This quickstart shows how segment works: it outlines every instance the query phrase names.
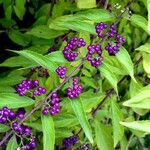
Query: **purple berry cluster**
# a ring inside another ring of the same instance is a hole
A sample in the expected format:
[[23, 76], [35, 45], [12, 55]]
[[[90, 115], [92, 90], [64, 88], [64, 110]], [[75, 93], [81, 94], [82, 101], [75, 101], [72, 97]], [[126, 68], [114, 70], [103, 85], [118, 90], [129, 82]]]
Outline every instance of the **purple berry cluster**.
[[53, 92], [50, 99], [49, 104], [50, 105], [46, 105], [43, 110], [43, 112], [42, 110], [43, 115], [48, 115], [49, 113], [53, 116], [59, 113], [60, 111], [60, 104], [61, 100], [58, 96], [56, 92]]
[[64, 79], [67, 71], [67, 68], [63, 66], [59, 66], [56, 70], [56, 72], [61, 79]]
[[[87, 59], [91, 64], [93, 67], [97, 67], [101, 65], [102, 63], [103, 57], [101, 56], [102, 52], [101, 45], [97, 44], [98, 45], [92, 45], [88, 46], [87, 50], [88, 49]], [[96, 57], [92, 57], [95, 56], [96, 53]]]
[[109, 29], [108, 34], [109, 39], [110, 38], [114, 37], [117, 33], [117, 26], [114, 24], [112, 24]]
[[34, 93], [33, 94], [33, 96], [41, 96], [41, 95], [46, 93], [46, 89], [42, 87], [39, 86], [39, 81], [37, 80], [24, 80], [17, 86], [16, 90], [17, 92], [20, 96], [24, 96], [28, 90], [32, 90], [30, 92]]
[[78, 97], [79, 97], [83, 90], [83, 88], [81, 84], [79, 84], [79, 80], [78, 77], [74, 77], [76, 78], [73, 78], [73, 87], [68, 87], [67, 92], [67, 94], [70, 99], [74, 99]]
[[85, 144], [84, 146], [83, 144], [80, 148], [80, 150], [90, 150], [90, 145], [89, 144]]
[[13, 130], [18, 137], [18, 135], [22, 138], [28, 138], [26, 137], [30, 138], [30, 142], [31, 141], [27, 146], [26, 144], [26, 148], [21, 148], [21, 150], [33, 150], [36, 146], [35, 139], [34, 141], [33, 135], [30, 128], [22, 124], [21, 126], [17, 121], [17, 118], [19, 122], [19, 120], [24, 118], [25, 113], [25, 109], [23, 108], [19, 108], [16, 112], [12, 110], [7, 107], [2, 107], [4, 108], [0, 109], [0, 123], [4, 124], [6, 123], [10, 123], [11, 125], [12, 130]]
[[[108, 25], [102, 22], [101, 22], [97, 24], [96, 27], [96, 31], [99, 38], [104, 38], [106, 35], [108, 38], [109, 39], [113, 38], [111, 43], [107, 43], [109, 44], [104, 48], [108, 51], [109, 55], [115, 55], [119, 50], [121, 46], [121, 44], [125, 42], [125, 40], [122, 36], [118, 34], [117, 27], [117, 25], [115, 24], [113, 24], [109, 27], [108, 32], [107, 30], [104, 34], [103, 31], [104, 29], [108, 28]], [[88, 58], [86, 59], [90, 59], [92, 58]]]
[[96, 32], [98, 36], [98, 37], [102, 38], [106, 35], [102, 32], [106, 29], [107, 29], [108, 26], [106, 26], [108, 25], [103, 22], [101, 22], [97, 24], [96, 27]]
[[2, 107], [4, 108], [0, 109], [0, 123], [2, 123], [3, 124], [8, 122], [16, 118], [16, 113], [12, 110], [6, 107]]
[[71, 150], [71, 147], [76, 144], [79, 139], [79, 137], [74, 135], [72, 136], [71, 136], [67, 138], [63, 139], [63, 145], [62, 143], [63, 147], [62, 149], [65, 150]]
[[30, 128], [22, 124], [19, 124], [19, 123], [15, 121], [16, 122], [13, 122], [11, 126], [13, 131], [18, 135], [16, 136], [19, 136], [23, 139], [28, 139], [28, 141], [29, 143], [25, 145], [22, 145], [24, 146], [19, 149], [22, 150], [34, 150], [36, 147], [36, 142], [34, 138]]
[[74, 61], [78, 55], [78, 52], [75, 50], [77, 49], [85, 46], [86, 44], [83, 38], [74, 37], [74, 38], [69, 41], [68, 42], [67, 44], [64, 48], [63, 53], [65, 58], [69, 61]]
[[115, 37], [116, 42], [114, 43], [108, 43], [108, 45], [104, 48], [108, 51], [109, 55], [114, 55], [118, 52], [120, 47], [121, 47], [121, 44], [125, 42], [125, 40], [121, 35], [117, 34]]
[[38, 66], [38, 67], [32, 69], [32, 70], [33, 73], [37, 73], [38, 77], [47, 77], [49, 75], [48, 70], [43, 68], [42, 66]]

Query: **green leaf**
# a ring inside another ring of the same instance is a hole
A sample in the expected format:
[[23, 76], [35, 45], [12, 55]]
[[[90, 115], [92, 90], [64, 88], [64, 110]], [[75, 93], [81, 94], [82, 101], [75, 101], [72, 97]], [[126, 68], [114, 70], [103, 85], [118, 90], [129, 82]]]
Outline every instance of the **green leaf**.
[[60, 30], [71, 30], [69, 29], [80, 32], [84, 32], [92, 34], [96, 34], [95, 30], [95, 26], [94, 26], [93, 22], [88, 20], [88, 21], [83, 19], [82, 17], [71, 15], [65, 15], [67, 16], [62, 16], [55, 19], [51, 21], [49, 26], [51, 29]]
[[1, 124], [0, 125], [0, 133], [6, 132], [10, 129], [7, 125]]
[[30, 42], [31, 41], [30, 36], [22, 33], [16, 30], [11, 30], [8, 35], [11, 40], [15, 43], [22, 46], [27, 46]]
[[29, 31], [26, 33], [40, 38], [48, 39], [52, 39], [64, 34], [64, 32], [58, 31], [51, 29], [50, 30], [47, 26], [43, 25], [39, 25], [41, 26], [37, 26], [33, 28]]
[[81, 0], [77, 0], [77, 6], [79, 9], [90, 8], [96, 7], [96, 0], [87, 0], [85, 1]]
[[14, 9], [17, 16], [20, 20], [23, 20], [23, 17], [25, 13], [25, 9], [26, 11], [25, 6], [26, 0], [15, 0], [15, 4]]
[[87, 9], [89, 10], [81, 11], [80, 11], [76, 14], [74, 15], [80, 17], [84, 19], [87, 19], [93, 21], [97, 23], [101, 21], [99, 20], [103, 20], [104, 22], [109, 21], [113, 21], [114, 19], [114, 17], [107, 11], [103, 9]]
[[145, 43], [145, 44], [135, 49], [136, 50], [144, 52], [150, 53], [150, 43]]
[[81, 101], [80, 99], [75, 99], [77, 100], [70, 100], [71, 102], [72, 107], [77, 118], [80, 124], [84, 131], [86, 136], [89, 140], [92, 144], [93, 143], [92, 132], [89, 122], [88, 122], [86, 114]]
[[148, 24], [147, 28], [150, 33], [150, 0], [147, 0], [147, 4], [148, 16]]
[[120, 50], [116, 55], [116, 57], [118, 60], [123, 66], [126, 71], [131, 77], [136, 83], [136, 81], [134, 77], [134, 68], [133, 63], [127, 50], [123, 47], [121, 47]]
[[49, 59], [49, 60], [53, 62], [53, 61], [57, 63], [65, 63], [69, 62], [65, 59], [63, 54], [62, 51], [58, 51], [51, 53], [48, 55], [45, 56]]
[[17, 53], [22, 56], [23, 56], [32, 61], [33, 61], [37, 64], [45, 68], [45, 69], [49, 69], [50, 71], [55, 72], [55, 70], [57, 67], [57, 65], [53, 62], [51, 61], [46, 57], [38, 53], [32, 51], [26, 50], [22, 50], [24, 51], [11, 51]]
[[150, 133], [150, 121], [148, 120], [144, 120], [146, 121], [140, 121], [126, 122], [120, 122], [120, 124], [129, 128], [132, 129], [144, 132], [149, 133]]
[[103, 63], [99, 68], [99, 69], [101, 73], [109, 82], [118, 94], [117, 84], [118, 80], [116, 76], [112, 71], [112, 68], [108, 66], [106, 65], [108, 64]]
[[21, 56], [13, 56], [15, 57], [11, 57], [7, 59], [2, 63], [1, 62], [0, 66], [5, 67], [22, 67], [20, 66], [24, 67], [31, 66], [31, 64], [34, 64], [34, 62], [29, 60], [27, 61], [25, 60], [27, 59]]
[[148, 24], [148, 21], [146, 20], [147, 19], [142, 16], [135, 14], [134, 13], [131, 17], [131, 22], [135, 24], [136, 26], [140, 27], [146, 32], [149, 34], [150, 34], [150, 33], [147, 28]]
[[125, 106], [138, 108], [149, 109], [150, 107], [150, 86], [146, 86], [142, 88], [137, 94], [127, 101], [126, 101], [122, 104]]
[[11, 93], [0, 93], [0, 106], [1, 108], [6, 106], [10, 108], [15, 108], [26, 107], [34, 104], [34, 100], [33, 100], [28, 97], [24, 96], [22, 97], [17, 94]]
[[111, 104], [112, 114], [113, 130], [114, 143], [114, 147], [116, 146], [119, 141], [121, 141], [122, 138], [124, 134], [124, 129], [119, 123], [122, 119], [123, 121], [123, 115], [119, 107], [116, 102], [113, 101], [115, 100], [111, 100]]
[[50, 116], [42, 116], [41, 118], [42, 122], [43, 136], [43, 150], [54, 150], [55, 138], [55, 132], [53, 118]]
[[19, 147], [16, 140], [16, 136], [14, 135], [9, 141], [7, 145], [7, 146], [6, 150], [15, 150]]
[[150, 74], [150, 54], [143, 53], [143, 65], [144, 69], [147, 74]]
[[95, 138], [96, 142], [96, 143], [98, 147], [98, 149], [103, 150], [114, 150], [113, 145], [113, 140], [111, 134], [108, 129], [106, 125], [104, 125], [101, 123], [96, 119], [94, 121], [95, 132], [96, 140]]

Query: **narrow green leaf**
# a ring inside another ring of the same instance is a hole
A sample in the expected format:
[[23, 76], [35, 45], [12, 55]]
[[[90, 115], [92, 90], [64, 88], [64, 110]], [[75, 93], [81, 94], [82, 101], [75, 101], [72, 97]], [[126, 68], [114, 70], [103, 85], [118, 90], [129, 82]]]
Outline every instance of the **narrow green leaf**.
[[95, 129], [96, 143], [98, 147], [98, 149], [103, 150], [114, 150], [113, 145], [113, 140], [111, 134], [107, 128], [106, 125], [104, 125], [101, 123], [96, 119], [95, 118], [94, 125]]
[[136, 50], [144, 52], [150, 53], [150, 43], [144, 43], [146, 44], [142, 45], [139, 47], [134, 50]]
[[0, 125], [0, 133], [5, 132], [6, 132], [10, 129], [7, 125], [1, 124]]
[[17, 16], [20, 20], [23, 20], [23, 17], [25, 13], [25, 9], [26, 11], [25, 6], [26, 0], [15, 0], [15, 4], [14, 9]]
[[113, 102], [115, 101], [113, 99], [111, 102], [112, 115], [113, 129], [114, 144], [114, 148], [116, 146], [119, 141], [121, 141], [122, 138], [124, 133], [124, 128], [118, 123], [123, 119], [123, 115], [120, 109], [119, 110], [119, 105], [118, 107], [117, 103]]
[[106, 78], [115, 90], [118, 94], [117, 84], [118, 80], [114, 73], [112, 72], [112, 68], [103, 63], [99, 68], [100, 71], [105, 78], [106, 76]]
[[57, 67], [57, 65], [53, 62], [51, 61], [46, 57], [38, 53], [32, 51], [26, 50], [22, 50], [24, 51], [11, 51], [17, 53], [22, 56], [23, 56], [32, 61], [33, 61], [37, 64], [45, 68], [45, 69], [49, 69], [50, 71], [55, 72], [55, 70]]
[[11, 40], [15, 43], [22, 46], [26, 46], [30, 43], [31, 39], [29, 35], [24, 34], [16, 30], [11, 30], [8, 35]]
[[133, 107], [137, 108], [150, 109], [150, 87], [149, 85], [144, 87], [137, 93], [137, 94], [127, 101], [126, 100], [123, 104], [124, 106]]
[[41, 118], [42, 122], [43, 136], [43, 150], [54, 150], [55, 140], [55, 132], [53, 118], [50, 116], [42, 116]]
[[67, 60], [65, 59], [63, 54], [62, 51], [57, 51], [52, 53], [51, 53], [45, 56], [50, 60], [50, 61], [58, 63], [67, 63]]
[[77, 118], [79, 122], [85, 133], [85, 134], [91, 143], [93, 143], [92, 131], [89, 123], [87, 119], [87, 117], [81, 101], [80, 99], [75, 99], [77, 100], [70, 100], [71, 102], [72, 107]]
[[96, 7], [96, 0], [87, 0], [85, 1], [81, 0], [77, 0], [77, 7], [80, 9], [91, 8]]
[[120, 122], [120, 124], [129, 128], [132, 129], [144, 132], [149, 133], [150, 133], [150, 121], [148, 120], [144, 120], [146, 121], [140, 121], [126, 122]]
[[119, 52], [117, 53], [116, 57], [121, 64], [122, 64], [124, 68], [134, 81], [136, 82], [135, 78], [134, 77], [134, 68], [133, 63], [128, 52], [127, 51], [124, 47], [121, 47]]
[[101, 21], [99, 20], [103, 20], [104, 22], [107, 21], [113, 21], [114, 19], [114, 17], [107, 11], [103, 9], [89, 9], [84, 11], [80, 11], [76, 14], [74, 15], [76, 16], [84, 18], [82, 19], [87, 19], [93, 21], [97, 23]]
[[144, 69], [147, 74], [150, 74], [150, 54], [143, 53], [143, 65]]
[[0, 107], [4, 107], [6, 106], [10, 108], [17, 108], [29, 106], [34, 104], [34, 100], [33, 100], [28, 97], [24, 96], [22, 97], [17, 94], [11, 93], [0, 93]]
[[146, 32], [149, 34], [150, 34], [150, 33], [147, 28], [148, 24], [148, 21], [146, 20], [147, 19], [142, 16], [135, 14], [134, 13], [131, 17], [131, 22], [135, 24], [136, 26], [140, 27]]
[[7, 146], [6, 150], [15, 150], [19, 147], [16, 140], [16, 136], [13, 136], [9, 141], [7, 145]]
[[147, 4], [148, 16], [148, 24], [147, 28], [150, 33], [150, 0], [147, 0]]
[[58, 31], [51, 29], [50, 30], [47, 26], [43, 25], [39, 25], [41, 26], [37, 26], [33, 28], [29, 31], [26, 33], [40, 38], [48, 39], [52, 39], [57, 37], [63, 34], [64, 34], [64, 32]]

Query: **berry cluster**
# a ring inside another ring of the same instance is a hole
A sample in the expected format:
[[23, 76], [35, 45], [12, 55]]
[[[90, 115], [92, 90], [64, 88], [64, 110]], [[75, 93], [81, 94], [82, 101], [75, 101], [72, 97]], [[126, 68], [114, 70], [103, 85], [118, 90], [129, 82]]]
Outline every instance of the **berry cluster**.
[[28, 139], [29, 143], [25, 145], [22, 145], [24, 146], [19, 149], [21, 150], [31, 150], [35, 149], [36, 145], [36, 142], [34, 138], [33, 139], [33, 135], [30, 128], [22, 124], [21, 125], [17, 122], [13, 122], [11, 128], [12, 126], [12, 130], [18, 135], [16, 136], [19, 136], [23, 139]]
[[[102, 54], [101, 45], [97, 45], [99, 44], [95, 45], [92, 45], [88, 46], [88, 50], [87, 59], [91, 64], [93, 67], [97, 67], [101, 65], [102, 63], [103, 57], [100, 55]], [[94, 57], [96, 53], [96, 57], [93, 58], [93, 55]]]
[[[117, 26], [116, 24], [112, 24], [109, 28], [107, 32], [103, 33], [103, 30], [109, 27], [108, 26], [108, 25], [102, 22], [98, 23], [96, 26], [96, 30], [98, 37], [103, 38], [106, 36], [108, 37], [108, 39], [114, 38], [112, 39], [116, 40], [111, 42], [113, 43], [108, 43], [108, 45], [104, 48], [108, 51], [109, 55], [114, 55], [118, 52], [120, 47], [121, 47], [121, 44], [125, 42], [125, 39], [118, 34], [117, 30]], [[91, 57], [86, 59], [89, 59], [87, 60], [91, 59]]]
[[79, 80], [76, 76], [74, 79], [73, 77], [73, 87], [68, 87], [67, 92], [67, 94], [70, 99], [74, 99], [78, 97], [79, 97], [79, 96], [82, 92], [83, 88], [82, 85], [79, 84]]
[[41, 96], [41, 95], [46, 93], [46, 89], [42, 87], [39, 86], [39, 81], [37, 80], [23, 80], [17, 87], [16, 92], [17, 90], [17, 92], [20, 96], [24, 96], [28, 90], [33, 90], [29, 92], [32, 92], [34, 96]]
[[84, 145], [83, 144], [80, 148], [80, 150], [90, 150], [90, 145], [88, 144]]
[[47, 77], [49, 75], [48, 70], [43, 68], [42, 66], [38, 66], [38, 67], [32, 69], [32, 70], [33, 73], [37, 73], [38, 77]]
[[120, 47], [121, 47], [121, 44], [125, 42], [125, 40], [121, 35], [117, 34], [115, 37], [116, 42], [114, 43], [108, 43], [108, 45], [104, 48], [108, 51], [109, 55], [114, 55], [118, 52]]
[[17, 120], [15, 119], [19, 119], [19, 120], [24, 118], [25, 112], [24, 108], [20, 108], [15, 112], [7, 107], [2, 107], [4, 108], [0, 109], [0, 123], [4, 124], [7, 123], [11, 123], [12, 121], [11, 127], [13, 131], [14, 131], [17, 136], [19, 135], [22, 138], [26, 138], [26, 137], [30, 138], [31, 142], [27, 145], [26, 146], [28, 147], [24, 148], [21, 148], [21, 150], [33, 150], [36, 146], [35, 139], [34, 141], [33, 135], [31, 131], [31, 129], [26, 126], [22, 124], [23, 125], [19, 125], [19, 123], [15, 121]]
[[106, 35], [102, 32], [106, 29], [107, 29], [108, 26], [106, 26], [108, 25], [102, 22], [101, 22], [97, 24], [96, 27], [96, 32], [98, 36], [98, 37], [102, 38]]
[[67, 138], [66, 137], [63, 141], [63, 148], [61, 149], [66, 150], [71, 150], [71, 147], [76, 144], [79, 139], [79, 137], [74, 135], [72, 136], [71, 136]]
[[112, 38], [113, 37], [117, 34], [117, 28], [115, 24], [112, 24], [109, 29], [108, 33], [108, 37]]
[[74, 38], [70, 40], [64, 48], [63, 53], [65, 58], [69, 61], [74, 61], [78, 55], [78, 52], [76, 51], [75, 50], [79, 48], [84, 47], [86, 44], [83, 38], [74, 37]]
[[48, 115], [49, 113], [53, 116], [59, 113], [60, 111], [60, 104], [61, 100], [58, 96], [56, 92], [53, 92], [50, 99], [49, 104], [50, 105], [46, 105], [43, 110], [42, 112], [44, 115]]
[[64, 79], [65, 77], [66, 71], [67, 73], [67, 68], [63, 66], [59, 66], [56, 70], [56, 72], [61, 79]]
[[2, 107], [4, 108], [0, 109], [0, 123], [5, 124], [3, 123], [7, 123], [7, 122], [16, 118], [16, 113], [12, 110], [6, 107]]

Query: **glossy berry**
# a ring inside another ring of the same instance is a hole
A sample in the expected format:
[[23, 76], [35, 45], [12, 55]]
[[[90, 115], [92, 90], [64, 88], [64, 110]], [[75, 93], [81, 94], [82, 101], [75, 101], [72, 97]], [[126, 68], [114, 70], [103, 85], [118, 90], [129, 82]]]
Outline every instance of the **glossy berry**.
[[56, 72], [61, 79], [64, 79], [67, 71], [67, 68], [63, 66], [59, 66], [56, 70]]
[[85, 46], [86, 44], [83, 38], [74, 37], [74, 38], [70, 40], [64, 48], [63, 53], [65, 58], [69, 61], [73, 61], [77, 58], [78, 54], [77, 50], [76, 52], [77, 49]]
[[33, 94], [33, 96], [41, 96], [41, 95], [46, 93], [46, 89], [42, 87], [39, 86], [39, 81], [37, 80], [24, 80], [17, 86], [16, 90], [17, 92], [20, 96], [24, 96], [29, 89]]
[[20, 119], [23, 119], [26, 112], [24, 108], [19, 108], [16, 114], [16, 117]]
[[74, 135], [72, 136], [71, 136], [67, 138], [63, 139], [63, 144], [62, 142], [63, 148], [61, 149], [66, 150], [70, 150], [72, 146], [76, 144], [78, 142], [79, 138], [79, 137]]
[[83, 90], [83, 88], [81, 84], [79, 84], [78, 78], [73, 78], [73, 86], [72, 87], [68, 87], [67, 91], [67, 95], [70, 99], [74, 99], [79, 97]]
[[107, 29], [108, 26], [106, 26], [108, 25], [103, 22], [101, 22], [97, 24], [96, 27], [96, 32], [98, 36], [98, 37], [103, 38], [105, 35], [105, 33], [103, 33], [103, 30]]
[[88, 50], [87, 59], [91, 64], [93, 67], [97, 67], [101, 65], [103, 60], [103, 57], [100, 55], [102, 54], [101, 45], [97, 45], [99, 44], [95, 45], [92, 45], [88, 46]]

